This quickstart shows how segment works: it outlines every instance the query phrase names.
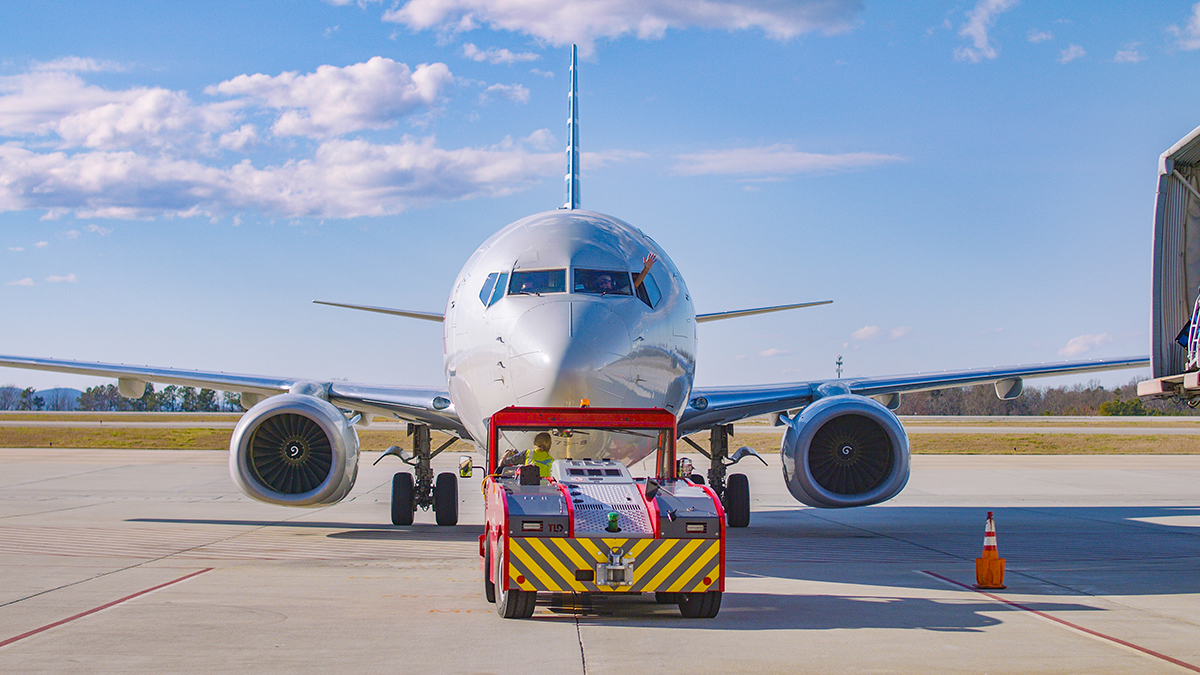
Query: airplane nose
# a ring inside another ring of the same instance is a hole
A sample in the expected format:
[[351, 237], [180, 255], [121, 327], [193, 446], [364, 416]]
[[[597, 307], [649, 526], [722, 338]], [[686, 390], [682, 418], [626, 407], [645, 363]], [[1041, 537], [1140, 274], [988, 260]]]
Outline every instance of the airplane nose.
[[568, 301], [543, 303], [526, 311], [518, 320], [509, 339], [511, 376], [519, 406], [578, 406], [581, 399], [588, 399], [594, 407], [620, 407], [633, 386], [628, 380], [625, 361], [633, 348], [628, 327], [619, 316], [598, 302]]

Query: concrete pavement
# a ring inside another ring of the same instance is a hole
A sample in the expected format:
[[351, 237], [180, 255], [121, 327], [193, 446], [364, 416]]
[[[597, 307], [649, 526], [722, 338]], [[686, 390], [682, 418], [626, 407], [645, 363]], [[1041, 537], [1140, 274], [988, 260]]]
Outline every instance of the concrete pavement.
[[[359, 672], [634, 673], [665, 668], [690, 672], [1067, 672], [1156, 673], [1200, 671], [1200, 456], [1133, 457], [915, 456], [912, 482], [901, 496], [885, 505], [836, 512], [802, 507], [785, 493], [776, 456], [747, 467], [754, 498], [752, 527], [729, 532], [727, 592], [718, 618], [687, 621], [649, 596], [600, 605], [590, 614], [556, 613], [543, 606], [527, 621], [501, 621], [483, 598], [475, 546], [483, 516], [476, 479], [461, 481], [462, 525], [439, 529], [425, 512], [407, 529], [387, 525], [391, 474], [401, 463], [366, 455], [351, 499], [337, 506], [301, 511], [258, 504], [239, 495], [228, 478], [224, 451], [8, 450], [0, 458], [0, 644], [0, 672]], [[1008, 560], [1008, 589], [988, 596], [970, 589], [986, 510], [996, 511], [1000, 554]], [[449, 471], [457, 456], [438, 459]]]

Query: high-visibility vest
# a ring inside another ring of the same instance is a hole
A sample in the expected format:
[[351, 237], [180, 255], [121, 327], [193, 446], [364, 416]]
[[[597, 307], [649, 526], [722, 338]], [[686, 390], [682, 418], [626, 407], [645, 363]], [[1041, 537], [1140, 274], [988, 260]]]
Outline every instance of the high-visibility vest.
[[534, 448], [530, 449], [526, 452], [526, 463], [538, 466], [540, 476], [545, 478], [550, 476], [551, 466], [554, 459], [552, 455], [547, 451], [535, 446]]

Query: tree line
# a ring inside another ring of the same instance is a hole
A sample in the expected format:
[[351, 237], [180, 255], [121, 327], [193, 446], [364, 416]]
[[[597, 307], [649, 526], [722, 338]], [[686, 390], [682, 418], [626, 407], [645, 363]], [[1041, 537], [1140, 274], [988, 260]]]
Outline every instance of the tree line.
[[1008, 401], [998, 399], [992, 385], [986, 385], [902, 394], [900, 407], [895, 412], [899, 415], [1038, 416], [1047, 415], [1070, 416], [1175, 416], [1200, 414], [1183, 402], [1164, 399], [1140, 399], [1136, 392], [1137, 381], [1133, 380], [1127, 384], [1108, 390], [1095, 381], [1068, 387], [1049, 387], [1043, 388], [1027, 386], [1018, 398]]
[[[1180, 401], [1140, 399], [1136, 394], [1136, 380], [1113, 389], [1107, 389], [1095, 382], [1084, 385], [1042, 388], [1027, 386], [1019, 398], [1009, 401], [998, 400], [992, 385], [986, 385], [902, 394], [898, 415], [957, 415], [980, 416], [1041, 415], [1079, 416], [1112, 415], [1195, 415], [1200, 413]], [[157, 391], [151, 383], [140, 398], [132, 399], [121, 396], [115, 384], [93, 386], [80, 394], [70, 407], [62, 395], [48, 400], [32, 388], [19, 389], [11, 385], [0, 387], [0, 410], [54, 410], [180, 412], [241, 412], [240, 394], [172, 385]]]
[[133, 399], [122, 396], [114, 384], [93, 386], [81, 392], [71, 406], [52, 398], [49, 402], [32, 388], [19, 389], [11, 385], [0, 387], [0, 410], [27, 410], [31, 411], [56, 410], [153, 412], [237, 412], [242, 410], [240, 403], [240, 393], [216, 391], [209, 389], [169, 385], [157, 391], [153, 384], [148, 384], [144, 393], [140, 398]]

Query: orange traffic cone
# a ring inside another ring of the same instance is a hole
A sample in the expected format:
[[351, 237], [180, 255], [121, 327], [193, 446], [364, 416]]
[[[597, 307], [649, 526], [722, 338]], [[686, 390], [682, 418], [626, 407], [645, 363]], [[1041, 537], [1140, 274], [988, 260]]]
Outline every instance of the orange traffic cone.
[[1005, 559], [999, 558], [994, 521], [992, 512], [988, 512], [986, 522], [983, 548], [981, 557], [976, 559], [977, 588], [986, 589], [1004, 589]]

